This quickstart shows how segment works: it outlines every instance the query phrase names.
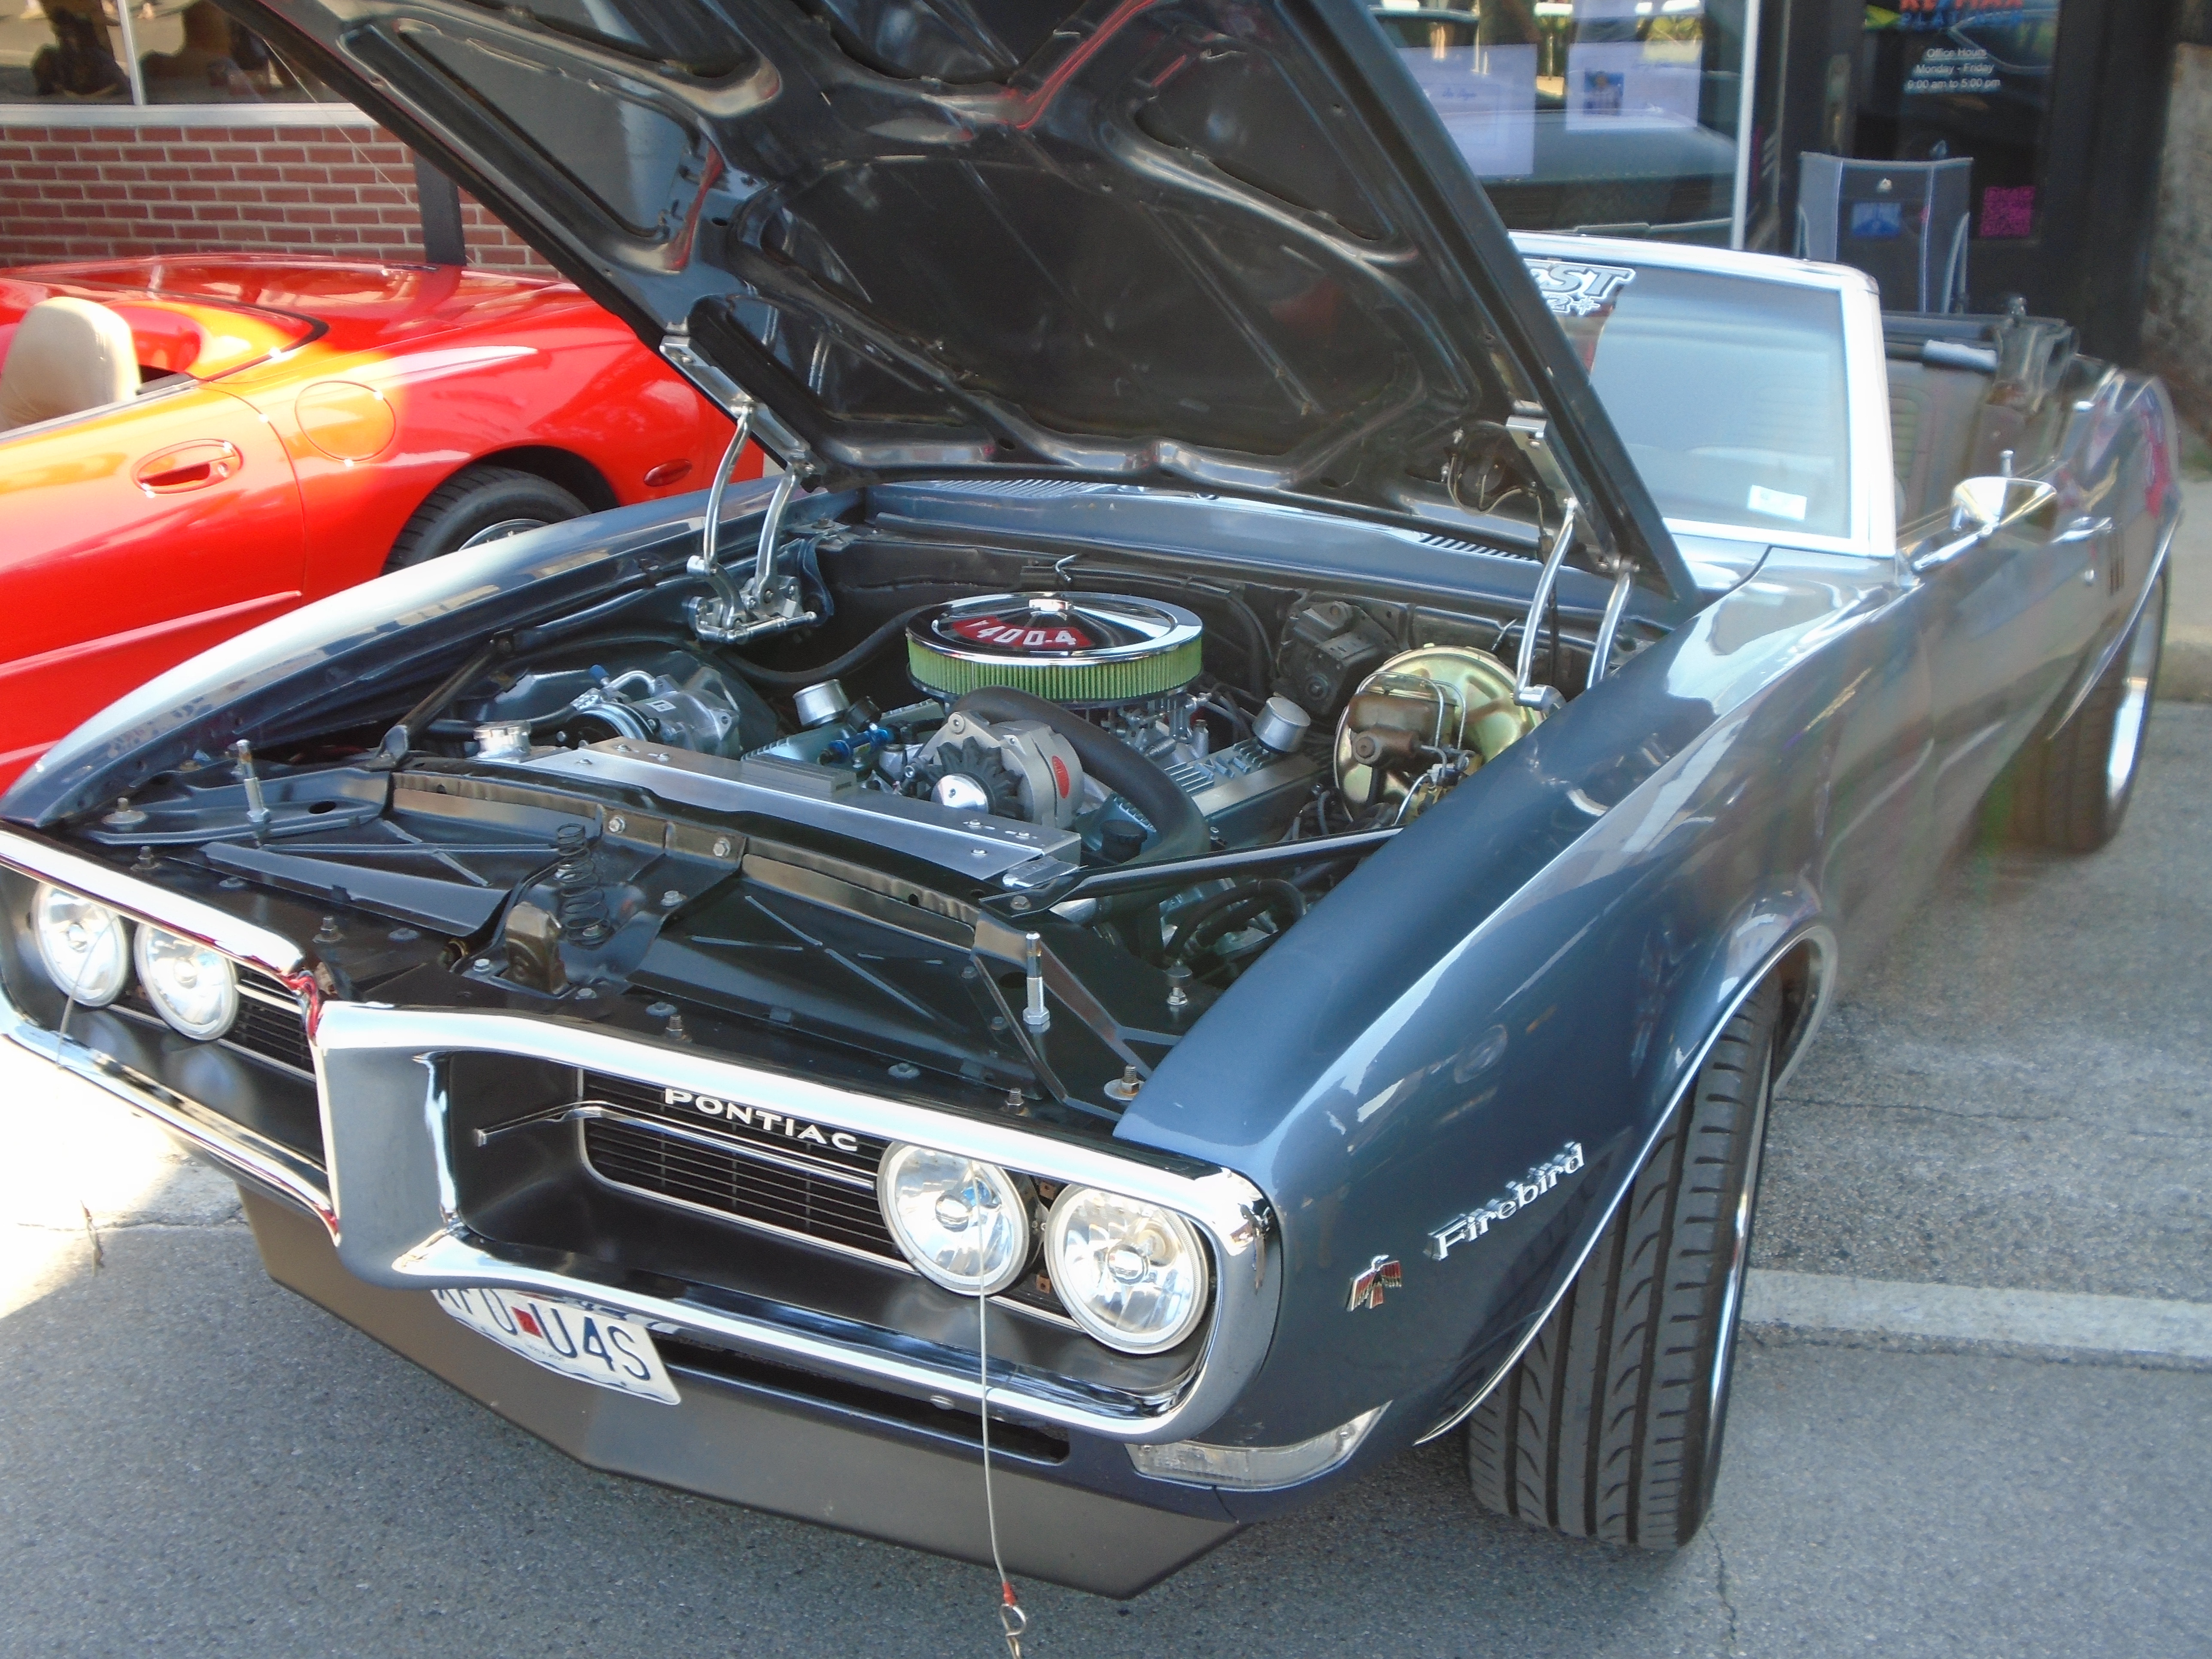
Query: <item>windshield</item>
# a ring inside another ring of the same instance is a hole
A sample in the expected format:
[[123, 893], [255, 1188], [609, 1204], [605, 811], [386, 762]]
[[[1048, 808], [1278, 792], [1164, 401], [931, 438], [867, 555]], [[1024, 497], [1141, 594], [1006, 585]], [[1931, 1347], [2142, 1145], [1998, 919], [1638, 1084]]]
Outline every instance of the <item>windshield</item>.
[[1843, 301], [1834, 290], [1642, 264], [1575, 284], [1562, 305], [1562, 272], [1576, 272], [1572, 263], [1531, 258], [1528, 266], [1590, 366], [1590, 380], [1665, 518], [1814, 535], [1851, 534], [1850, 397], [1843, 370]]
[[1595, 387], [1662, 514], [1670, 520], [1834, 537], [1850, 535], [1850, 488], [1844, 327], [1840, 296], [1831, 289], [1683, 270], [1530, 258], [1531, 272], [1589, 367]]

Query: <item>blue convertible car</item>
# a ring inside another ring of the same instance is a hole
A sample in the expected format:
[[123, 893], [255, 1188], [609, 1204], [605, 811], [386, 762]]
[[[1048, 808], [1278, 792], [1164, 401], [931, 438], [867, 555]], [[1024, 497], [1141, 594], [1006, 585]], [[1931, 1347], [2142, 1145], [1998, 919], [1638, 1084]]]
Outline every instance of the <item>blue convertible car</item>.
[[255, 23], [438, 160], [726, 406], [781, 463], [778, 477], [464, 551], [296, 612], [150, 684], [58, 745], [0, 804], [0, 966], [8, 1035], [161, 1120], [236, 1176], [270, 1273], [588, 1464], [976, 1560], [1046, 1578], [1128, 1595], [1236, 1532], [1426, 1440], [1464, 1436], [1474, 1502], [1561, 1532], [1668, 1549], [1697, 1530], [1714, 1488], [1767, 1103], [1832, 1000], [1973, 825], [2086, 852], [2118, 827], [2139, 760], [2178, 504], [2164, 392], [2075, 353], [2064, 325], [2029, 317], [1887, 317], [1855, 273], [1743, 254], [1505, 234], [1390, 46], [1350, 0], [1115, 0], [1053, 7], [902, 0], [265, 0]]

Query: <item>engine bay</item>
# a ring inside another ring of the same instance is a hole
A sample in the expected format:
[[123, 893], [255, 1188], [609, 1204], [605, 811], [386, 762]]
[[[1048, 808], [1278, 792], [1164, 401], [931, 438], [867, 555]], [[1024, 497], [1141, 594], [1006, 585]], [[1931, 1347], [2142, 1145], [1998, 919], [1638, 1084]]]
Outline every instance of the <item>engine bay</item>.
[[270, 888], [319, 908], [316, 944], [334, 994], [405, 1002], [487, 1001], [601, 1020], [817, 1068], [874, 1070], [949, 1102], [1091, 1123], [1112, 1121], [1193, 1021], [1381, 844], [1527, 735], [1594, 677], [1644, 641], [1543, 604], [1322, 590], [1279, 576], [1086, 549], [994, 544], [865, 520], [818, 521], [776, 551], [781, 624], [729, 641], [728, 609], [703, 619], [697, 582], [665, 581], [562, 627], [495, 638], [399, 719], [336, 720], [313, 740], [198, 755], [80, 826], [86, 837], [216, 887]]

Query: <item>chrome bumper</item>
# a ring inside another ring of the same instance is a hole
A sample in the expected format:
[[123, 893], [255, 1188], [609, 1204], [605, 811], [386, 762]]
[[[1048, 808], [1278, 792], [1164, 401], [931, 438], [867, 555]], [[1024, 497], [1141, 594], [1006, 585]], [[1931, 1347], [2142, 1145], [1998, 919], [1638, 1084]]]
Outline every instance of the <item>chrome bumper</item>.
[[[397, 1291], [489, 1285], [568, 1298], [643, 1321], [657, 1329], [858, 1382], [975, 1406], [987, 1396], [971, 1359], [900, 1330], [869, 1326], [760, 1298], [720, 1297], [721, 1306], [670, 1291], [667, 1280], [565, 1255], [558, 1268], [502, 1249], [469, 1231], [458, 1206], [439, 1059], [457, 1054], [512, 1054], [770, 1107], [813, 1122], [982, 1158], [1056, 1182], [1102, 1187], [1177, 1210], [1200, 1228], [1213, 1252], [1216, 1306], [1202, 1357], [1168, 1394], [1133, 1395], [1012, 1369], [994, 1373], [987, 1395], [995, 1411], [1127, 1443], [1169, 1442], [1199, 1436], [1229, 1407], [1266, 1356], [1280, 1291], [1280, 1250], [1270, 1249], [1260, 1191], [1232, 1170], [1194, 1174], [1064, 1139], [768, 1073], [711, 1054], [571, 1023], [512, 1013], [410, 1010], [364, 1003], [319, 1003], [311, 1036], [326, 1159], [322, 1169], [84, 1044], [33, 1023], [0, 990], [0, 1034], [154, 1117], [235, 1176], [320, 1219], [345, 1270], [365, 1285]], [[82, 892], [140, 920], [194, 938], [296, 983], [311, 985], [300, 947], [204, 905], [21, 834], [0, 830], [0, 865]]]
[[[886, 1421], [851, 1407], [823, 1407], [770, 1376], [735, 1377], [687, 1368], [685, 1356], [669, 1351], [683, 1401], [673, 1407], [561, 1378], [480, 1338], [434, 1307], [428, 1297], [366, 1286], [341, 1267], [325, 1232], [306, 1216], [248, 1194], [245, 1206], [269, 1274], [587, 1467], [989, 1566], [992, 1558], [978, 1455], [972, 1437]], [[1009, 1571], [1114, 1597], [1131, 1596], [1236, 1534], [1241, 1524], [1209, 1491], [1164, 1488], [1134, 1476], [1121, 1446], [1078, 1440], [1056, 1463], [1013, 1452], [994, 1434], [993, 1481], [1000, 1552]]]

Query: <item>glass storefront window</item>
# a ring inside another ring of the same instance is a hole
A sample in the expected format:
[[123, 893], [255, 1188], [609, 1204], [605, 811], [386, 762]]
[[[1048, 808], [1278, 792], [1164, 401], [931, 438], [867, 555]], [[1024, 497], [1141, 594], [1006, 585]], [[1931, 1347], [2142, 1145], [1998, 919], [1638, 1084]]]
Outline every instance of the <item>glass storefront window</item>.
[[1747, 0], [1453, 0], [1432, 6], [1385, 0], [1374, 14], [1442, 116], [1508, 225], [1516, 228], [1646, 231], [1723, 244], [1742, 236], [1738, 184], [1747, 31], [1756, 21]]
[[1972, 159], [1972, 236], [1983, 240], [2025, 240], [2036, 235], [2060, 13], [2059, 0], [1904, 0], [1903, 4], [1865, 6], [1853, 150], [1859, 158], [1886, 161]]
[[29, 0], [19, 11], [0, 19], [0, 105], [204, 105], [256, 102], [295, 103], [327, 101], [333, 96], [319, 81], [295, 74], [252, 32], [228, 16], [210, 0]]

